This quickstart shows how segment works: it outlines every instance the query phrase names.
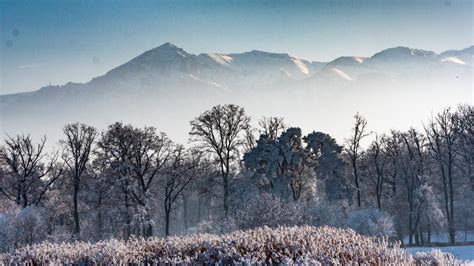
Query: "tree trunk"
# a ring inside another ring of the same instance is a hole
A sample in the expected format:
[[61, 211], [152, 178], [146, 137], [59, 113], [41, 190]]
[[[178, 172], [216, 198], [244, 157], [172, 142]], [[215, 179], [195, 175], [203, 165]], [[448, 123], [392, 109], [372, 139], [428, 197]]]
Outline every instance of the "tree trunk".
[[22, 207], [24, 208], [28, 207], [28, 200], [26, 191], [25, 190], [22, 194], [23, 203]]
[[98, 213], [97, 216], [97, 239], [99, 240], [103, 238], [103, 227], [102, 208], [102, 193], [100, 190], [99, 193], [97, 208]]
[[129, 202], [128, 195], [126, 192], [124, 197], [125, 205], [125, 221], [126, 225], [125, 232], [125, 239], [128, 240], [131, 235], [131, 221], [130, 212], [129, 210], [130, 206]]
[[381, 193], [379, 189], [378, 190], [376, 194], [377, 198], [377, 205], [379, 210], [381, 210]]
[[78, 239], [80, 238], [80, 223], [78, 209], [78, 202], [79, 182], [79, 178], [75, 177], [74, 179], [74, 183], [73, 202], [73, 212], [75, 227], [74, 226], [74, 231], [73, 233], [75, 238]]
[[224, 193], [224, 214], [226, 218], [228, 217], [229, 209], [229, 204], [228, 200], [229, 196], [229, 187], [228, 174], [227, 172], [224, 176], [223, 174]]
[[361, 196], [359, 183], [358, 176], [356, 160], [354, 159], [353, 158], [352, 162], [354, 173], [355, 182], [357, 193], [357, 201], [358, 207], [361, 207]]
[[146, 227], [144, 231], [144, 235], [145, 237], [149, 237], [153, 236], [153, 227], [152, 220], [149, 214], [148, 208], [146, 208], [146, 213], [145, 217], [146, 221]]
[[453, 245], [455, 245], [455, 233], [456, 233], [454, 225], [451, 223], [453, 223], [451, 220], [451, 222], [448, 226], [450, 244]]
[[430, 246], [431, 242], [431, 223], [428, 224], [427, 237], [427, 242]]
[[169, 209], [165, 207], [165, 235], [168, 236], [170, 235], [170, 211]]
[[151, 221], [148, 221], [147, 228], [145, 232], [145, 237], [149, 237], [153, 236], [153, 227], [151, 223], [149, 222]]
[[448, 180], [449, 184], [450, 204], [450, 216], [451, 220], [448, 226], [450, 242], [451, 246], [455, 244], [455, 234], [456, 230], [455, 226], [454, 207], [454, 196], [452, 170], [452, 165], [453, 165], [451, 152], [450, 154], [449, 152], [448, 167]]
[[187, 196], [183, 194], [183, 213], [184, 227], [187, 231], [188, 227], [188, 200]]
[[409, 197], [409, 229], [409, 246], [412, 246], [413, 244], [413, 237], [414, 233], [413, 224], [413, 210], [412, 203]]

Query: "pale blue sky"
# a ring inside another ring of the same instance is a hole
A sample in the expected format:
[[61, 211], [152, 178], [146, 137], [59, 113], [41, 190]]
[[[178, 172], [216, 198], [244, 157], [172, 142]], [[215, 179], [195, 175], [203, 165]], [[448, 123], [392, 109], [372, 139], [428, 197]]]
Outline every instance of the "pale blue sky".
[[35, 90], [48, 84], [63, 84], [68, 81], [85, 82], [125, 62], [147, 50], [169, 41], [192, 53], [211, 52], [229, 53], [246, 51], [255, 49], [278, 52], [286, 52], [309, 60], [328, 61], [342, 55], [369, 56], [383, 49], [400, 45], [440, 52], [449, 49], [463, 49], [473, 44], [473, 3], [469, 0], [436, 0], [414, 1], [366, 0], [286, 1], [241, 1], [237, 0], [221, 1], [114, 1], [72, 0], [68, 1], [22, 0], [0, 0], [1, 37], [0, 56], [0, 94]]

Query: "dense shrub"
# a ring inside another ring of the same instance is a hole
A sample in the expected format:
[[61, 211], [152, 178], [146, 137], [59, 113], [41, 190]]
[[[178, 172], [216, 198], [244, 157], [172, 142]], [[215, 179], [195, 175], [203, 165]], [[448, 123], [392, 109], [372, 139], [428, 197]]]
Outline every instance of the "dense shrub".
[[273, 195], [264, 193], [258, 197], [255, 197], [249, 200], [237, 213], [236, 223], [240, 229], [249, 229], [261, 226], [267, 226], [271, 227], [301, 225], [304, 219], [304, 205], [293, 202], [287, 202]]
[[[103, 241], [93, 244], [83, 242], [56, 244], [46, 242], [19, 249], [14, 252], [0, 255], [0, 262], [7, 264], [27, 263], [32, 264], [60, 264], [83, 263], [91, 264], [102, 263], [106, 264], [145, 263], [157, 264], [162, 263], [170, 263], [211, 264], [218, 263], [222, 264], [237, 263], [247, 264], [264, 263], [301, 264], [366, 264], [377, 265], [384, 264], [388, 265], [413, 264], [423, 264], [425, 257], [431, 264], [433, 256], [420, 254], [415, 259], [396, 245], [392, 246], [385, 239], [360, 235], [349, 229], [338, 229], [330, 227], [322, 227], [303, 226], [299, 227], [280, 227], [272, 229], [266, 227], [243, 231], [237, 231], [223, 235], [196, 234], [187, 236], [163, 238], [151, 238], [147, 239], [135, 238], [128, 241], [114, 240]], [[452, 257], [440, 255], [445, 263], [454, 263]]]

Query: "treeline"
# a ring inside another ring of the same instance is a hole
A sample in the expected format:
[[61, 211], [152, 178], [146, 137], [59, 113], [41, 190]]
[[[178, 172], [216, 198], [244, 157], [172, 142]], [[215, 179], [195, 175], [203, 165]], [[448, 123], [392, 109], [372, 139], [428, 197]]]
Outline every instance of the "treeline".
[[[314, 132], [304, 135], [300, 128], [287, 126], [282, 118], [266, 117], [259, 120], [256, 127], [251, 126], [250, 118], [241, 107], [234, 105], [218, 105], [200, 115], [190, 122], [190, 148], [174, 143], [166, 135], [152, 127], [139, 128], [117, 122], [101, 132], [90, 126], [78, 123], [68, 124], [63, 128], [64, 136], [54, 152], [46, 152], [46, 137], [36, 143], [29, 135], [8, 136], [0, 150], [0, 248], [5, 251], [24, 245], [46, 240], [55, 242], [77, 240], [95, 241], [112, 238], [127, 239], [134, 235], [143, 237], [198, 232], [219, 233], [265, 225], [269, 226], [310, 224], [352, 228], [363, 234], [383, 234], [402, 241], [408, 236], [407, 244], [429, 244], [434, 233], [447, 233], [452, 244], [462, 239], [455, 234], [474, 230], [474, 185], [473, 162], [474, 158], [473, 107], [465, 104], [454, 110], [446, 109], [425, 123], [422, 131], [411, 129], [406, 132], [394, 131], [381, 135], [369, 132], [366, 120], [359, 114], [355, 115], [352, 135], [341, 145], [324, 132]], [[360, 144], [371, 139], [370, 146]]]

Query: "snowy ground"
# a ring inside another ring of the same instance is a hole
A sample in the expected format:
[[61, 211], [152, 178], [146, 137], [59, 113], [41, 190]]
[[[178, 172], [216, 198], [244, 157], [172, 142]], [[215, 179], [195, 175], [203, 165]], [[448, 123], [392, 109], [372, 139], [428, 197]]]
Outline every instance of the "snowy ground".
[[442, 251], [443, 252], [452, 253], [457, 259], [474, 262], [474, 246], [472, 245], [470, 246], [458, 246], [436, 247], [420, 247], [404, 248], [409, 252], [414, 255], [418, 252], [428, 252], [434, 249], [438, 249]]
[[[457, 232], [456, 235], [456, 241], [459, 242], [474, 241], [474, 231], [470, 232]], [[440, 233], [436, 234], [436, 233], [431, 236], [431, 242], [441, 242], [445, 243], [449, 242], [449, 237], [447, 233]], [[407, 244], [408, 242], [408, 236], [404, 236], [404, 243]]]

